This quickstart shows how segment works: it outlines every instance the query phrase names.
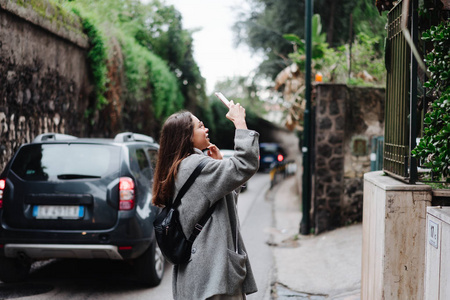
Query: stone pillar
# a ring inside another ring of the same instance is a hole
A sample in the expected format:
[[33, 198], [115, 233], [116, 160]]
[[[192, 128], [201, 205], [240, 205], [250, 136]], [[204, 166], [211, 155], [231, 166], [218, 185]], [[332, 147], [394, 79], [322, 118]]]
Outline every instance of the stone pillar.
[[317, 95], [316, 100], [315, 123], [315, 141], [314, 150], [315, 156], [313, 169], [315, 172], [313, 179], [313, 216], [315, 231], [316, 235], [321, 232], [339, 227], [341, 224], [341, 204], [344, 192], [344, 151], [345, 129], [346, 103], [348, 96], [347, 85], [329, 85], [325, 84], [316, 86]]

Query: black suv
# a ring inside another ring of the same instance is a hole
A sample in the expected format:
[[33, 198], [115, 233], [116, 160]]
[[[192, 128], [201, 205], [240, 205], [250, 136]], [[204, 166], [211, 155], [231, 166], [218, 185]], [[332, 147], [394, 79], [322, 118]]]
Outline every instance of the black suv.
[[286, 155], [284, 149], [277, 143], [260, 143], [260, 166], [259, 171], [266, 171], [270, 170], [279, 164], [283, 163]]
[[163, 275], [165, 261], [154, 237], [153, 220], [160, 210], [151, 205], [153, 170], [159, 146], [150, 136], [126, 132], [118, 134], [114, 139], [79, 138], [63, 134], [48, 133], [37, 136], [32, 143], [21, 146], [9, 162], [0, 177], [0, 279], [4, 282], [16, 282], [27, 278], [32, 261], [54, 258], [105, 259], [130, 261], [138, 281], [147, 286], [159, 285]]

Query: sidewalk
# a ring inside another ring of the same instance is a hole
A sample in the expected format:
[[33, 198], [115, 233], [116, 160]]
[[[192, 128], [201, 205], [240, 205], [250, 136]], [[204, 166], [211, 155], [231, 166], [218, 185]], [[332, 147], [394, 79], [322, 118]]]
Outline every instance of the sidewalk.
[[361, 271], [362, 224], [358, 224], [345, 227], [317, 235], [306, 236], [298, 234], [302, 214], [300, 194], [298, 194], [297, 177], [291, 176], [275, 186], [268, 194], [273, 201], [274, 226], [271, 231], [271, 238], [269, 242], [272, 247], [274, 257], [275, 271], [273, 293], [272, 299], [309, 299], [320, 300], [324, 299], [345, 300], [360, 300]]

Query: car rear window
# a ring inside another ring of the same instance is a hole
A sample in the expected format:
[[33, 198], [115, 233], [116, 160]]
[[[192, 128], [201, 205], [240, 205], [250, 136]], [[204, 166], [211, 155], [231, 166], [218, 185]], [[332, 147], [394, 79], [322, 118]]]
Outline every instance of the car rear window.
[[98, 178], [104, 177], [113, 172], [117, 172], [119, 167], [120, 148], [108, 145], [84, 144], [36, 144], [22, 147], [13, 162], [11, 168], [13, 172], [23, 179], [27, 180], [44, 181], [48, 180], [65, 179]]
[[262, 147], [261, 146], [260, 151], [261, 155], [270, 155], [277, 154], [278, 152], [278, 146], [276, 145], [266, 145]]

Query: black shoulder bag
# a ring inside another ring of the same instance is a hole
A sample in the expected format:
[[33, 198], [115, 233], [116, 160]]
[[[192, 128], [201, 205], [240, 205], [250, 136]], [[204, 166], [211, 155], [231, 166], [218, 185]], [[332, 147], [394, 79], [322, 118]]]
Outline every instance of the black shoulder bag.
[[212, 205], [201, 219], [195, 226], [194, 230], [188, 240], [183, 232], [179, 219], [179, 213], [176, 208], [181, 204], [181, 199], [200, 173], [203, 168], [206, 164], [206, 160], [202, 160], [190, 176], [179, 192], [172, 204], [167, 206], [158, 214], [153, 223], [155, 231], [156, 240], [160, 249], [167, 260], [173, 264], [182, 264], [186, 263], [190, 260], [192, 244], [201, 231], [203, 227], [208, 220], [215, 209], [216, 203]]

